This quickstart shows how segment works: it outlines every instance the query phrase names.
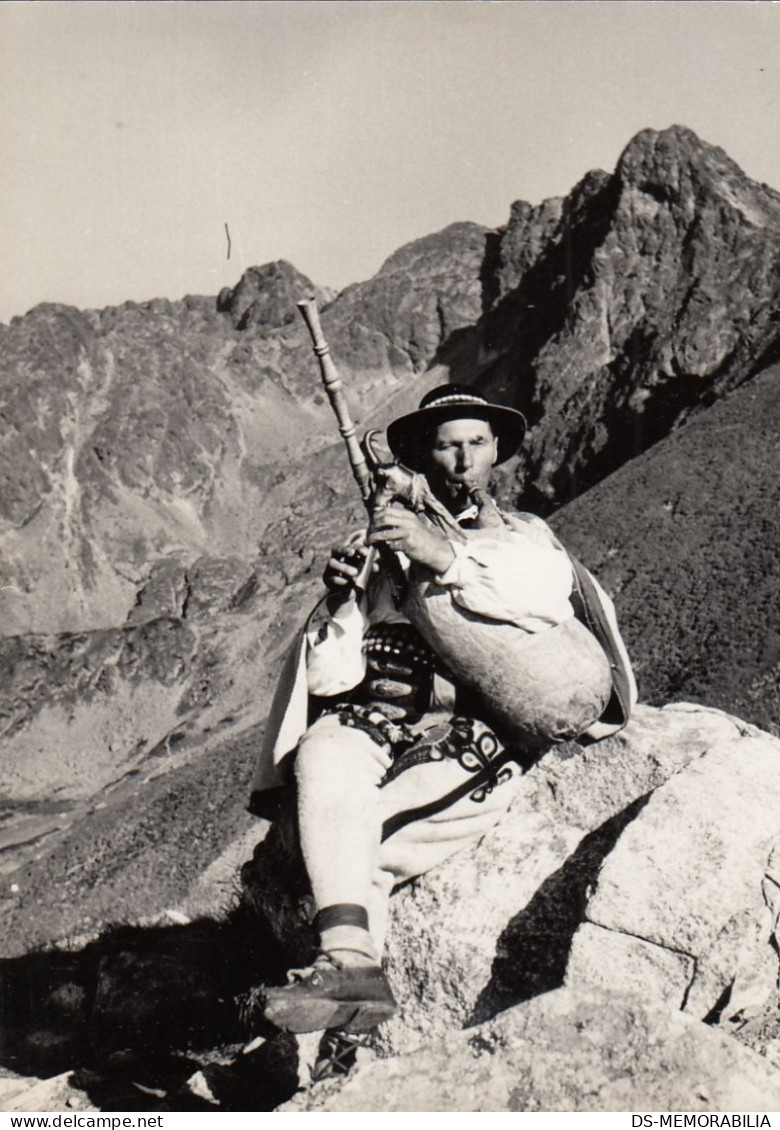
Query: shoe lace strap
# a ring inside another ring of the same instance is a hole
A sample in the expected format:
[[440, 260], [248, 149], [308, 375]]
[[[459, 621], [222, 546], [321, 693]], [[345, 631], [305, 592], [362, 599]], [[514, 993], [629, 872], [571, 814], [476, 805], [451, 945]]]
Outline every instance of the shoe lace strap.
[[309, 1069], [312, 1083], [338, 1075], [347, 1074], [353, 1065], [358, 1049], [370, 1047], [370, 1032], [355, 1033], [340, 1029], [335, 1029], [325, 1033], [320, 1054], [314, 1066]]
[[287, 982], [291, 984], [297, 982], [309, 980], [314, 975], [325, 967], [329, 967], [335, 969], [342, 969], [341, 964], [329, 954], [322, 952], [316, 958], [312, 965], [307, 967], [297, 968], [288, 970], [287, 975]]

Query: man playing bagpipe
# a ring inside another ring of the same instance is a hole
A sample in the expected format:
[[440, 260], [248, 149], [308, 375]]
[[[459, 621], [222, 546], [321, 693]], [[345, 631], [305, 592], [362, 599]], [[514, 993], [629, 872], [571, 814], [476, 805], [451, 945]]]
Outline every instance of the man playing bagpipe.
[[320, 954], [309, 969], [290, 971], [288, 985], [264, 989], [266, 1018], [293, 1033], [323, 1029], [364, 1032], [391, 1016], [396, 1006], [381, 964], [389, 897], [395, 886], [424, 873], [482, 837], [507, 811], [524, 768], [553, 744], [575, 738], [596, 739], [622, 728], [636, 699], [636, 688], [610, 599], [539, 517], [499, 511], [486, 492], [492, 469], [516, 453], [526, 426], [520, 412], [493, 404], [470, 386], [446, 385], [425, 395], [418, 410], [391, 423], [387, 443], [410, 484], [405, 499], [375, 508], [368, 530], [334, 550], [324, 574], [326, 596], [312, 613], [282, 674], [254, 784], [255, 811], [262, 811], [263, 791], [295, 778], [301, 851], [315, 901]]

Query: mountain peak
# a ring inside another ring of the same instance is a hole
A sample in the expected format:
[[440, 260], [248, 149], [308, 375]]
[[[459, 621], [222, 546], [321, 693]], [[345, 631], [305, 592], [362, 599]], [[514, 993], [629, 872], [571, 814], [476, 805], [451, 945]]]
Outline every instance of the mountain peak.
[[295, 316], [296, 302], [305, 297], [314, 296], [323, 306], [334, 297], [333, 292], [317, 287], [310, 278], [301, 272], [287, 260], [282, 259], [247, 268], [235, 288], [226, 287], [220, 293], [217, 304], [219, 310], [230, 314], [235, 328], [244, 329], [253, 326], [263, 329], [278, 328], [292, 321]]
[[736, 170], [741, 172], [722, 149], [703, 141], [690, 127], [675, 124], [663, 130], [644, 129], [633, 137], [624, 150], [618, 162], [617, 171], [619, 175], [624, 175], [632, 170], [650, 164], [669, 166], [675, 164], [705, 161], [716, 161], [729, 167], [729, 171]]
[[624, 186], [632, 186], [661, 200], [694, 196], [703, 186], [726, 195], [730, 203], [740, 207], [739, 201], [750, 208], [752, 222], [764, 223], [771, 217], [776, 223], [780, 208], [780, 195], [765, 185], [752, 181], [721, 148], [704, 141], [689, 127], [673, 125], [662, 131], [647, 129], [637, 134], [629, 143], [617, 163], [616, 174]]
[[455, 221], [439, 231], [415, 239], [403, 245], [391, 254], [382, 264], [376, 277], [387, 275], [416, 268], [421, 264], [438, 261], [450, 254], [455, 255], [460, 253], [464, 245], [475, 243], [481, 246], [488, 228], [471, 221]]

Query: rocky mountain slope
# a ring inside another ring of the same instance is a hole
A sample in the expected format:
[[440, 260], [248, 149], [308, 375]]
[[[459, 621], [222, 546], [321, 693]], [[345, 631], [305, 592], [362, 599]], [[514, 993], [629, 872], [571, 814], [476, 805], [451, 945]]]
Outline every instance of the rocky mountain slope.
[[663, 132], [643, 131], [627, 146], [613, 175], [590, 172], [564, 201], [546, 201], [537, 208], [514, 204], [509, 224], [498, 240], [495, 297], [479, 328], [481, 382], [527, 412], [534, 425], [521, 461], [521, 480], [542, 505], [555, 506], [580, 493], [660, 438], [693, 411], [707, 405], [778, 358], [780, 196], [769, 187], [749, 181], [722, 151], [702, 144], [690, 130], [675, 128]]
[[778, 732], [777, 381], [780, 332], [776, 321], [780, 196], [750, 180], [723, 154], [681, 127], [637, 135], [612, 173], [590, 172], [565, 199], [513, 204], [507, 226], [495, 232], [464, 222], [399, 249], [373, 278], [332, 296], [283, 261], [255, 268], [217, 298], [159, 299], [96, 312], [44, 305], [0, 329], [0, 756], [5, 773], [0, 805], [0, 906], [6, 954], [16, 960], [30, 945], [94, 934], [105, 922], [148, 920], [171, 908], [215, 910], [215, 894], [198, 894], [203, 873], [226, 852], [219, 897], [229, 900], [238, 861], [258, 833], [244, 810], [246, 785], [281, 657], [302, 610], [314, 603], [329, 546], [363, 518], [294, 301], [314, 293], [358, 423], [380, 423], [413, 406], [423, 391], [450, 378], [473, 381], [527, 412], [531, 426], [525, 448], [496, 481], [503, 500], [544, 513], [613, 594], [647, 702], [694, 699]]
[[629, 648], [636, 661], [643, 699], [660, 704], [676, 698], [714, 704], [780, 734], [780, 616], [778, 612], [778, 548], [780, 544], [780, 489], [777, 472], [780, 462], [780, 366], [774, 365], [698, 414], [678, 430], [580, 498], [562, 508], [551, 521], [565, 542], [589, 563], [618, 602]]
[[532, 427], [510, 490], [545, 512], [572, 498], [659, 439], [689, 412], [750, 378], [778, 354], [777, 281], [780, 197], [746, 178], [726, 156], [678, 126], [659, 134], [647, 131], [630, 142], [613, 175], [592, 172], [563, 200], [513, 205], [507, 228], [494, 233], [464, 222], [398, 250], [369, 281], [349, 287], [333, 300], [287, 263], [255, 268], [219, 299], [156, 300], [93, 313], [46, 305], [0, 329], [4, 427], [0, 440], [0, 608], [4, 634], [103, 627], [122, 621], [155, 560], [180, 555], [187, 563], [202, 553], [251, 556], [286, 495], [276, 493], [281, 466], [301, 451], [319, 450], [332, 430], [304, 329], [292, 312], [296, 294], [315, 293], [326, 305], [322, 325], [353, 396], [355, 417], [380, 421], [416, 399], [419, 388], [453, 376], [477, 381], [527, 411]]

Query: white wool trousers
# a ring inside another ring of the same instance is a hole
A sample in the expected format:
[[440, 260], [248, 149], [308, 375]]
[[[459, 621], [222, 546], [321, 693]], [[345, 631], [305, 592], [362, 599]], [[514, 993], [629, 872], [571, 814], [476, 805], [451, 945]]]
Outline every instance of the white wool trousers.
[[389, 897], [395, 886], [430, 870], [458, 851], [476, 842], [499, 821], [512, 799], [522, 770], [511, 761], [502, 769], [502, 781], [491, 789], [480, 788], [480, 774], [450, 757], [414, 764], [385, 782], [392, 760], [390, 754], [363, 730], [343, 725], [336, 715], [325, 715], [315, 722], [302, 737], [295, 759], [301, 849], [318, 910], [338, 904], [356, 904], [368, 910], [370, 943], [364, 932], [351, 925], [334, 925], [322, 939], [323, 949], [356, 948], [378, 961], [383, 949]]

